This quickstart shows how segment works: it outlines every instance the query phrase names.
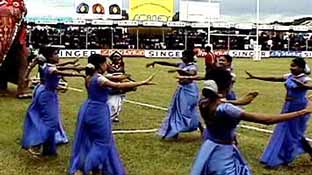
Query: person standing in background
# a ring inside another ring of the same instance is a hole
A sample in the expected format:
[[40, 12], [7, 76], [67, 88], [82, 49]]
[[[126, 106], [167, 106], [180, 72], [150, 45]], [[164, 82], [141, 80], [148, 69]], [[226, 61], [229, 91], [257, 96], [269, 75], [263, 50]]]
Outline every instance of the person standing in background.
[[205, 49], [206, 54], [205, 59], [205, 70], [206, 72], [205, 77], [207, 77], [210, 71], [216, 67], [217, 59], [216, 61], [216, 56], [213, 52], [212, 54], [211, 48], [210, 46], [206, 46]]

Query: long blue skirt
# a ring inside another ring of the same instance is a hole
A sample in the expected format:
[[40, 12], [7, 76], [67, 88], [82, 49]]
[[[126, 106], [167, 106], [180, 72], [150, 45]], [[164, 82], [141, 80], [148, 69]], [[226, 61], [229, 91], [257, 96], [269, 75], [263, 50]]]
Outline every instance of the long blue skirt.
[[[60, 111], [59, 109], [58, 111], [58, 121], [59, 121], [56, 133], [55, 134], [55, 140], [56, 144], [66, 144], [70, 141], [69, 140], [66, 133], [64, 128], [63, 125], [61, 116]], [[43, 91], [45, 86], [41, 84], [39, 84], [34, 88], [33, 93], [33, 99], [37, 99], [38, 98], [38, 94], [39, 94]], [[57, 101], [60, 101], [58, 99], [58, 97], [57, 96]], [[58, 102], [58, 106], [59, 104], [59, 102]]]
[[78, 118], [72, 152], [70, 166], [70, 173], [72, 174], [80, 170], [87, 174], [92, 171], [101, 171], [105, 174], [110, 175], [122, 175], [126, 174], [123, 165], [116, 147], [112, 132], [110, 118], [109, 109], [107, 104], [102, 102], [87, 100], [82, 106], [78, 115]]
[[191, 171], [191, 175], [213, 175], [211, 174], [220, 175], [248, 175], [252, 174], [249, 167], [237, 148], [233, 145], [229, 145], [219, 144], [207, 139], [201, 147], [201, 148], [194, 163]]
[[24, 123], [24, 128], [22, 142], [22, 147], [26, 149], [36, 146], [43, 145], [43, 155], [52, 155], [56, 154], [56, 148], [55, 135], [58, 129], [59, 121], [59, 105], [57, 93], [56, 91], [45, 90], [44, 86], [39, 86], [35, 91], [32, 102], [27, 111]]
[[[307, 123], [310, 117], [309, 114], [305, 116], [299, 117], [295, 119], [277, 124], [275, 128], [274, 132], [271, 137], [270, 141], [263, 154], [260, 160], [260, 162], [270, 167], [275, 167], [283, 164], [287, 164], [293, 161], [298, 155], [305, 153], [304, 146], [301, 141], [304, 137], [304, 134], [307, 127]], [[291, 112], [299, 110], [304, 109], [307, 103], [306, 102], [302, 103], [286, 102], [284, 105], [282, 113]]]
[[165, 138], [170, 138], [176, 136], [181, 132], [188, 132], [196, 130], [199, 126], [200, 120], [200, 116], [197, 107], [199, 99], [199, 91], [198, 87], [196, 83], [192, 83], [185, 85], [179, 85], [172, 99], [171, 105], [170, 105], [167, 117], [166, 117], [161, 126], [159, 130], [159, 135]]

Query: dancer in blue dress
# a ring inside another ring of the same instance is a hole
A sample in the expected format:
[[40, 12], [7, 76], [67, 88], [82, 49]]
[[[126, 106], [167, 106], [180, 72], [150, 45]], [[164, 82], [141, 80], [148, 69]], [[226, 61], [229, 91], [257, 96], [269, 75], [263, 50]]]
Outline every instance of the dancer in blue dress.
[[[35, 86], [33, 91], [33, 95], [35, 98], [36, 94], [38, 94], [44, 89], [45, 81], [46, 77], [44, 71], [47, 64], [46, 64], [48, 59], [53, 56], [53, 52], [58, 52], [59, 50], [60, 49], [65, 47], [61, 45], [45, 45], [40, 48], [39, 55], [34, 58], [31, 63], [28, 67], [25, 74], [25, 79], [29, 81], [29, 76], [33, 68], [37, 65], [38, 65], [38, 71], [39, 77], [40, 78], [35, 81]], [[65, 144], [69, 142], [69, 140], [65, 131], [60, 113], [58, 116], [59, 118], [59, 125], [58, 130], [55, 135], [55, 142], [58, 144]], [[57, 69], [62, 71], [67, 70], [72, 70], [79, 71], [83, 69], [84, 69], [84, 67], [82, 68], [78, 67], [78, 59], [75, 59], [77, 60], [62, 62], [64, 63], [56, 63], [55, 65]], [[60, 81], [58, 81], [57, 88], [58, 90], [62, 90], [62, 91], [66, 90], [67, 86], [66, 85], [60, 86]]]
[[[271, 137], [270, 141], [263, 154], [260, 160], [262, 163], [269, 167], [274, 167], [291, 163], [295, 158], [301, 154], [305, 153], [309, 153], [312, 158], [312, 149], [304, 135], [310, 115], [307, 114], [303, 116], [292, 120], [277, 124], [275, 128], [274, 132]], [[248, 72], [245, 72], [249, 75], [249, 79], [255, 79], [267, 81], [285, 82], [285, 86], [287, 91], [283, 108], [282, 113], [292, 112], [303, 109], [307, 106], [308, 102], [306, 95], [308, 89], [312, 89], [311, 83], [311, 79], [305, 74], [306, 63], [303, 58], [299, 57], [295, 57], [292, 61], [290, 65], [290, 74], [287, 74], [282, 77], [269, 77], [255, 76]]]
[[[159, 130], [159, 135], [163, 138], [176, 138], [180, 132], [188, 132], [196, 130], [201, 127], [200, 120], [200, 116], [197, 107], [199, 99], [199, 91], [198, 86], [196, 81], [184, 79], [186, 80], [180, 80], [178, 85], [174, 95], [173, 95], [171, 104], [170, 104], [168, 113]], [[157, 61], [147, 64], [147, 67], [153, 66], [156, 64], [168, 66], [177, 67], [178, 69], [171, 72], [177, 72], [181, 75], [188, 76], [193, 76], [197, 75], [198, 69], [197, 65], [194, 62], [194, 51], [188, 50], [183, 52], [182, 63], [174, 63], [159, 61]]]
[[132, 88], [144, 85], [151, 85], [152, 76], [143, 81], [118, 83], [111, 81], [102, 75], [102, 74], [106, 72], [107, 68], [106, 58], [102, 55], [94, 54], [88, 58], [88, 63], [86, 70], [87, 77], [86, 78], [86, 87], [88, 91], [88, 99], [83, 104], [80, 109], [78, 116], [75, 135], [71, 157], [70, 166], [69, 170], [71, 174], [84, 174], [95, 173], [109, 175], [122, 175], [126, 174], [125, 170], [116, 147], [112, 132], [109, 107], [107, 103], [109, 92], [112, 88], [124, 89], [128, 88]]
[[59, 71], [55, 65], [59, 60], [58, 53], [59, 49], [54, 47], [50, 47], [46, 53], [47, 62], [43, 68], [42, 73], [45, 80], [43, 85], [38, 86], [35, 91], [33, 99], [27, 111], [24, 123], [24, 129], [22, 143], [22, 147], [27, 150], [31, 153], [35, 155], [56, 155], [56, 145], [58, 142], [58, 138], [60, 142], [69, 142], [66, 141], [67, 137], [60, 123], [60, 116], [59, 101], [57, 92], [57, 88], [59, 80], [61, 76], [78, 76], [83, 77], [85, 75], [74, 72], [69, 72]]
[[[249, 104], [249, 103], [253, 101], [253, 100], [258, 94], [258, 92], [249, 92], [248, 94], [241, 97], [237, 99], [233, 89], [233, 86], [235, 82], [236, 76], [233, 72], [233, 68], [232, 63], [233, 59], [231, 56], [227, 55], [221, 55], [216, 57], [216, 63], [214, 63], [213, 69], [210, 69], [209, 72], [215, 70], [224, 70], [229, 72], [232, 78], [232, 82], [230, 87], [231, 87], [226, 96], [226, 102], [231, 103], [235, 105], [240, 105], [240, 106]], [[193, 76], [179, 76], [176, 78], [183, 79], [202, 80], [209, 79], [210, 77], [210, 73], [207, 73], [204, 78], [197, 75]], [[206, 140], [207, 138], [206, 130], [204, 128], [203, 135], [203, 139]], [[238, 142], [236, 138], [236, 136], [234, 140], [236, 145], [237, 146], [238, 146]]]
[[213, 80], [208, 80], [204, 82], [204, 87], [202, 91], [204, 98], [200, 100], [199, 104], [201, 115], [204, 120], [207, 127], [207, 133], [208, 139], [203, 143], [191, 170], [191, 175], [215, 175], [219, 174], [234, 175], [248, 175], [252, 172], [240, 152], [233, 143], [236, 128], [241, 120], [264, 124], [273, 124], [275, 123], [293, 119], [312, 112], [312, 103], [304, 109], [289, 113], [273, 115], [274, 114], [266, 114], [247, 112], [240, 108], [230, 103], [224, 103], [222, 99], [226, 96], [227, 92], [230, 88], [231, 81], [231, 77], [228, 71], [220, 70], [211, 70], [209, 77]]

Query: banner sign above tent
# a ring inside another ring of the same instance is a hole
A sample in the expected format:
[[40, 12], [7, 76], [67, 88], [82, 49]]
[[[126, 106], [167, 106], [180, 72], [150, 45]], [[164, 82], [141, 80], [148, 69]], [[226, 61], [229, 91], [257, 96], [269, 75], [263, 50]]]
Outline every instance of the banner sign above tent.
[[129, 0], [130, 7], [129, 8], [129, 13], [130, 17], [129, 18], [130, 20], [141, 21], [159, 21], [163, 22], [172, 21], [172, 18], [174, 14], [174, 0]]

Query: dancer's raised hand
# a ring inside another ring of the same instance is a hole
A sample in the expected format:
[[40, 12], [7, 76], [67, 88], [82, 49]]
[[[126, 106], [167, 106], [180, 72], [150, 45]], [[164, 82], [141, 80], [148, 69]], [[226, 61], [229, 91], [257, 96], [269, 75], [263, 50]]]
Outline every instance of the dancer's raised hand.
[[153, 69], [155, 66], [155, 62], [150, 63], [146, 64], [146, 68], [152, 67]]
[[148, 79], [143, 80], [143, 85], [154, 85], [157, 83], [152, 82], [153, 78], [155, 77], [156, 73], [153, 74], [147, 78]]

